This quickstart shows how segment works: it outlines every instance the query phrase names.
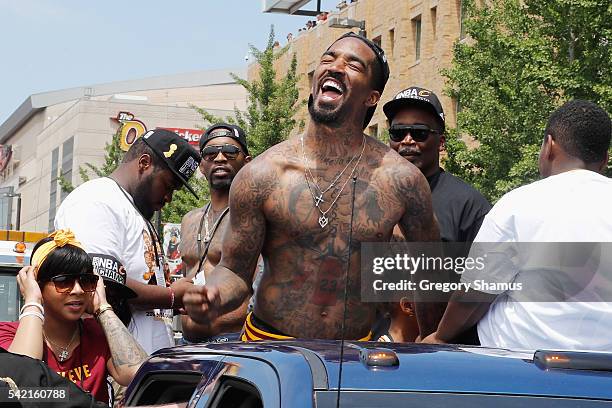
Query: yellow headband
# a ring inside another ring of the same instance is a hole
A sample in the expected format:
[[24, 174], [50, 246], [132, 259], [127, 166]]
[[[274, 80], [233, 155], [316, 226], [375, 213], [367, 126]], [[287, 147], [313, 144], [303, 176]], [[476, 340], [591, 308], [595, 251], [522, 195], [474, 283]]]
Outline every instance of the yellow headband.
[[36, 275], [38, 274], [38, 270], [50, 253], [59, 247], [63, 247], [68, 244], [72, 245], [79, 248], [84, 249], [80, 242], [76, 240], [73, 231], [69, 230], [58, 230], [48, 235], [54, 239], [41, 245], [32, 256], [31, 265], [36, 265]]

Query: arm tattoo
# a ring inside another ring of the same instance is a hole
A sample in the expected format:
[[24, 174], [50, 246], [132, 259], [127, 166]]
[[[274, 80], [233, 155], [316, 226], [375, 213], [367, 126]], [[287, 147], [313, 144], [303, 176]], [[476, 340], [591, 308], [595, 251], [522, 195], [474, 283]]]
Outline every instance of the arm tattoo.
[[266, 221], [263, 210], [264, 203], [271, 193], [277, 182], [276, 176], [263, 165], [255, 169], [251, 163], [241, 170], [233, 181], [230, 191], [230, 202], [229, 221], [223, 236], [221, 260], [212, 272], [210, 278], [207, 283], [219, 287], [223, 311], [228, 312], [240, 306], [245, 298], [249, 294], [256, 265], [263, 245], [266, 232]]
[[425, 177], [412, 171], [408, 176], [403, 172], [398, 172], [393, 175], [393, 183], [400, 195], [404, 199], [405, 207], [405, 211], [399, 222], [400, 228], [406, 240], [414, 242], [440, 241], [440, 235], [438, 225], [433, 213], [431, 194]]
[[103, 329], [108, 343], [115, 368], [119, 369], [122, 366], [135, 367], [141, 364], [144, 360], [148, 358], [147, 354], [112, 310], [102, 313], [99, 317], [99, 322]]

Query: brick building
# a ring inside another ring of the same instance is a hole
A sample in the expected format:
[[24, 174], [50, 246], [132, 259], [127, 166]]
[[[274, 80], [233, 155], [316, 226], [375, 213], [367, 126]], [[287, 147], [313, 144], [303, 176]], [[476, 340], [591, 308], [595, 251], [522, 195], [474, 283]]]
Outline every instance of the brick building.
[[[447, 67], [451, 64], [453, 44], [462, 37], [461, 0], [358, 0], [330, 13], [327, 20], [310, 29], [297, 33], [297, 26], [289, 45], [289, 51], [276, 62], [277, 72], [284, 73], [288, 69], [292, 54], [296, 53], [298, 65], [297, 71], [301, 78], [299, 83], [300, 99], [307, 99], [310, 92], [313, 72], [323, 52], [333, 41], [349, 29], [329, 27], [334, 19], [345, 20], [364, 21], [367, 37], [382, 46], [388, 58], [391, 74], [378, 108], [366, 131], [373, 136], [378, 136], [387, 126], [386, 119], [382, 111], [382, 105], [394, 96], [399, 91], [411, 85], [416, 85], [431, 89], [440, 97], [449, 123], [454, 125], [456, 116], [456, 102], [443, 94], [445, 80], [440, 73], [440, 69]], [[250, 65], [248, 73], [250, 79], [257, 75], [258, 67], [255, 63]], [[297, 118], [306, 119], [308, 114], [306, 106], [297, 113]], [[277, 33], [278, 38], [284, 38], [287, 33]], [[359, 28], [351, 28], [355, 32], [359, 32]]]

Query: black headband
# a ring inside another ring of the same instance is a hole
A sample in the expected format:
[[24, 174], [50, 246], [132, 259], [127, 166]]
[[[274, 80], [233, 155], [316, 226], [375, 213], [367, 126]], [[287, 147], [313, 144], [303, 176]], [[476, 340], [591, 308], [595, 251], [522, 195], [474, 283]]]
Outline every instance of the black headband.
[[370, 48], [374, 53], [377, 61], [381, 69], [382, 78], [383, 80], [381, 89], [377, 89], [382, 93], [383, 92], [389, 77], [390, 71], [386, 56], [383, 49], [375, 43], [364, 37], [353, 32], [348, 32], [340, 37], [333, 43], [328, 48], [328, 50], [338, 41], [345, 38], [354, 38], [360, 40]]

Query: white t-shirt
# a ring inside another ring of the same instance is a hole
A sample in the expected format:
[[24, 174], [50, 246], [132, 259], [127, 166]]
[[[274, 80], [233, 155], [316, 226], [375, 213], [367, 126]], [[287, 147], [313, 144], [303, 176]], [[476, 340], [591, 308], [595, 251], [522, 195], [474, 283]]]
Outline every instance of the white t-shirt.
[[[612, 242], [612, 180], [595, 172], [584, 170], [573, 170], [540, 180], [505, 194], [486, 216], [474, 242], [601, 242]], [[478, 335], [483, 346], [529, 350], [546, 349], [587, 350], [612, 351], [612, 303], [602, 302], [517, 302], [505, 293], [500, 295], [490, 307], [488, 312], [478, 324]], [[515, 271], [502, 278], [507, 282], [522, 271]]]
[[[152, 241], [144, 220], [114, 181], [108, 178], [101, 178], [85, 182], [68, 195], [58, 209], [54, 224], [56, 229], [70, 228], [89, 253], [109, 254], [118, 259], [125, 267], [128, 277], [142, 283], [147, 283], [157, 269]], [[174, 345], [170, 319], [155, 318], [152, 311], [140, 311], [132, 308], [133, 318], [128, 328], [146, 352], [150, 354], [158, 349]]]

